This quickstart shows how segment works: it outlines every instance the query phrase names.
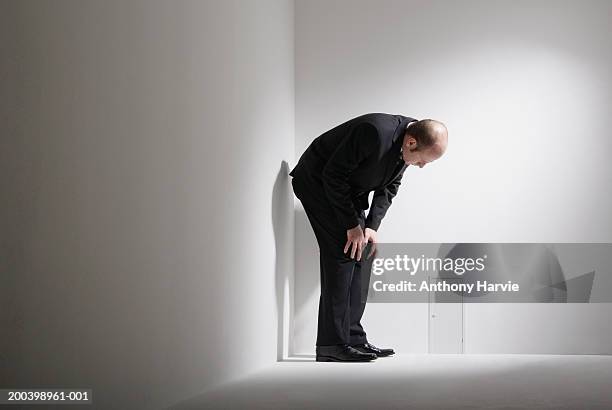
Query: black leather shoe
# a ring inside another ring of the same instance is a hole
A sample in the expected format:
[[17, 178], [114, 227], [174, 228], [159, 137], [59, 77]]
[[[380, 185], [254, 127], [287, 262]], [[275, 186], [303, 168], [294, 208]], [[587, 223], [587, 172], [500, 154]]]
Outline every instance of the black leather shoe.
[[316, 346], [316, 361], [319, 362], [368, 362], [376, 359], [378, 357], [373, 353], [363, 353], [347, 345], [334, 345], [330, 346]]
[[363, 353], [372, 353], [379, 357], [384, 357], [393, 355], [395, 353], [393, 349], [387, 348], [388, 349], [379, 348], [369, 343], [364, 343], [366, 344], [352, 345], [353, 348]]

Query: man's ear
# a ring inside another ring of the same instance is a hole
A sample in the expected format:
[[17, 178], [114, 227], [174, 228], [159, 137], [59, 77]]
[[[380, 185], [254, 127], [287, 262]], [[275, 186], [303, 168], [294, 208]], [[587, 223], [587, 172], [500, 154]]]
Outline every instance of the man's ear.
[[418, 145], [417, 141], [414, 137], [410, 136], [409, 135], [406, 141], [408, 147], [410, 151], [412, 151], [416, 149]]

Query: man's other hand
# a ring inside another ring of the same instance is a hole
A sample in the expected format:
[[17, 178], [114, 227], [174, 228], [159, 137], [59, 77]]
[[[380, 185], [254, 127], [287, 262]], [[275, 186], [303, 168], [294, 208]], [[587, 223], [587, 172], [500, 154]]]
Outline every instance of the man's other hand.
[[365, 231], [365, 243], [371, 242], [372, 243], [370, 252], [367, 256], [367, 260], [371, 257], [376, 255], [377, 247], [377, 232], [374, 230], [370, 228], [366, 228]]
[[358, 225], [353, 228], [347, 230], [347, 241], [344, 250], [345, 255], [350, 247], [351, 251], [350, 258], [360, 261], [363, 249], [367, 243], [364, 233], [360, 225]]

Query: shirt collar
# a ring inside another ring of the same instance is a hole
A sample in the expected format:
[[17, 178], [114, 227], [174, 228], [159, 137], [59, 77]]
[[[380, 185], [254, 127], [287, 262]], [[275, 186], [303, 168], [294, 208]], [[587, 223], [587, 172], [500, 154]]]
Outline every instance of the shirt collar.
[[396, 137], [396, 139], [393, 143], [395, 152], [398, 152], [399, 159], [403, 160], [402, 151], [402, 147], [405, 133], [408, 128], [408, 126], [414, 122], [419, 121], [412, 118], [405, 117], [401, 122], [400, 127], [401, 130]]

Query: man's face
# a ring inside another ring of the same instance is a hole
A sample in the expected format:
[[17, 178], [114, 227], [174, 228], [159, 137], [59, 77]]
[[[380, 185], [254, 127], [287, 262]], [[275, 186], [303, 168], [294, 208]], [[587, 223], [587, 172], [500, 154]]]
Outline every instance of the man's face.
[[422, 168], [427, 164], [432, 162], [441, 157], [444, 151], [442, 147], [434, 146], [421, 150], [417, 150], [417, 144], [415, 139], [409, 136], [402, 149], [402, 155], [405, 163]]

